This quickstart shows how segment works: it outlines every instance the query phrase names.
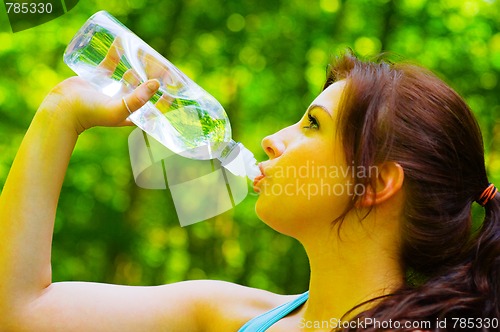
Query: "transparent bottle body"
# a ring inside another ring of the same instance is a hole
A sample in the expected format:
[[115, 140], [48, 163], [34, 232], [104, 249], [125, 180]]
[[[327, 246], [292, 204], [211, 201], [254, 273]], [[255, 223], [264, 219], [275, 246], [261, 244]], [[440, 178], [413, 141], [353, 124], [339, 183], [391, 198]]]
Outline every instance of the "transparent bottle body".
[[[156, 94], [140, 109], [134, 112], [129, 118], [135, 124], [170, 150], [185, 157], [204, 160], [218, 158], [232, 172], [237, 175], [246, 175], [253, 180], [260, 173], [252, 153], [241, 144], [233, 141], [229, 119], [221, 104], [212, 96], [190, 79], [171, 63], [104, 10], [93, 15], [77, 33], [68, 46], [64, 55], [64, 61], [78, 75], [97, 86], [105, 94], [111, 96], [124, 96], [140, 84], [150, 79], [157, 79], [160, 83], [160, 87]], [[245, 163], [245, 170], [231, 169], [231, 161], [241, 152]]]

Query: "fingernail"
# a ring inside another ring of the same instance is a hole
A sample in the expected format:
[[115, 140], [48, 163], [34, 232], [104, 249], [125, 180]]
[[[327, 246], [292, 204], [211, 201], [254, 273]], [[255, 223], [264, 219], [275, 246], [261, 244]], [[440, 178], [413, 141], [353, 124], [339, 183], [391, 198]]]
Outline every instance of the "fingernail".
[[154, 79], [152, 80], [151, 80], [147, 82], [147, 86], [151, 91], [155, 91], [159, 88], [160, 84], [160, 82], [158, 80]]

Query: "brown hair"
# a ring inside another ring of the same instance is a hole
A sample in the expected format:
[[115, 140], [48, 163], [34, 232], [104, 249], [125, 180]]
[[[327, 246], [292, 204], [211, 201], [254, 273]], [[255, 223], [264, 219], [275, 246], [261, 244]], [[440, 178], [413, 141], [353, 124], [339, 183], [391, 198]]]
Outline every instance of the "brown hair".
[[[473, 229], [471, 206], [488, 185], [481, 132], [472, 112], [462, 98], [434, 74], [416, 65], [405, 63], [394, 64], [386, 60], [362, 61], [347, 51], [329, 67], [325, 88], [337, 80], [346, 79], [347, 83], [340, 108], [339, 129], [343, 142], [347, 163], [367, 168], [385, 161], [395, 161], [404, 168], [404, 187], [406, 200], [403, 207], [404, 219], [401, 234], [401, 259], [408, 274], [407, 283], [393, 294], [376, 299], [377, 303], [356, 318], [370, 317], [383, 321], [418, 321], [427, 320], [435, 325], [437, 319], [448, 319], [449, 331], [452, 317], [500, 318], [500, 193], [486, 205], [485, 219], [478, 230]], [[360, 197], [353, 196], [352, 201], [338, 221], [342, 221]], [[370, 178], [355, 178], [354, 182], [369, 185]], [[374, 327], [367, 330], [378, 330]]]

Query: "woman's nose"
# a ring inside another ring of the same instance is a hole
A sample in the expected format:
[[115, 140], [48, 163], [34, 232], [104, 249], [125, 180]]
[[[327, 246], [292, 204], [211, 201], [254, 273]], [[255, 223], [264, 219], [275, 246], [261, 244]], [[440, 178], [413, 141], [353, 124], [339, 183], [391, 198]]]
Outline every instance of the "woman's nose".
[[262, 147], [267, 155], [268, 155], [269, 159], [273, 159], [278, 157], [284, 152], [285, 148], [286, 147], [284, 142], [280, 137], [279, 132], [272, 135], [270, 135], [264, 138], [261, 143]]

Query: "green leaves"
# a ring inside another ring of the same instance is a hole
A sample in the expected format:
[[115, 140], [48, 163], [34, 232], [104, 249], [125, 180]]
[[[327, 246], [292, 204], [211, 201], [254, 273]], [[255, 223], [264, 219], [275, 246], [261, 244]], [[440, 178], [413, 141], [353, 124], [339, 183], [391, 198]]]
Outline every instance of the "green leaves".
[[[498, 1], [355, 0], [287, 1], [265, 0], [243, 1], [193, 0], [158, 1], [148, 0], [96, 0], [81, 2], [71, 11], [57, 19], [18, 33], [0, 32], [0, 187], [4, 182], [20, 141], [38, 105], [46, 94], [56, 83], [73, 74], [62, 62], [63, 51], [73, 35], [89, 16], [100, 10], [107, 10], [219, 100], [227, 111], [235, 140], [243, 142], [261, 160], [266, 158], [259, 144], [262, 138], [298, 120], [308, 105], [320, 91], [329, 59], [349, 46], [362, 56], [389, 51], [428, 67], [442, 76], [469, 101], [482, 127], [491, 182], [500, 183], [499, 130], [500, 33], [499, 29], [500, 5]], [[142, 190], [133, 183], [127, 147], [127, 136], [132, 128], [93, 128], [81, 137], [71, 162], [60, 202], [54, 242], [53, 264], [55, 280], [77, 279], [136, 284], [156, 284], [193, 278], [219, 278], [280, 292], [293, 293], [307, 289], [308, 272], [305, 254], [297, 242], [276, 233], [257, 219], [254, 211], [255, 197], [250, 196], [233, 210], [210, 220], [184, 228], [180, 228], [169, 191]], [[65, 1], [68, 12], [72, 5]]]

